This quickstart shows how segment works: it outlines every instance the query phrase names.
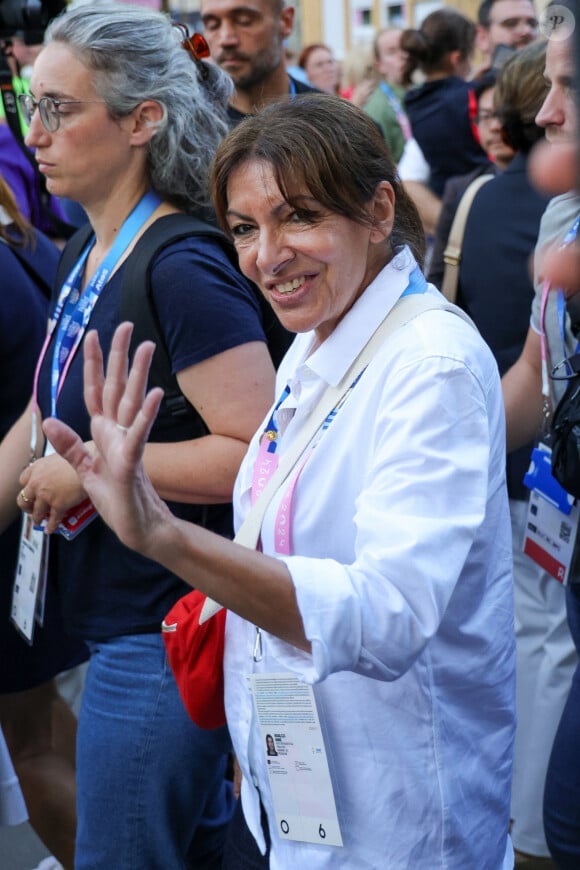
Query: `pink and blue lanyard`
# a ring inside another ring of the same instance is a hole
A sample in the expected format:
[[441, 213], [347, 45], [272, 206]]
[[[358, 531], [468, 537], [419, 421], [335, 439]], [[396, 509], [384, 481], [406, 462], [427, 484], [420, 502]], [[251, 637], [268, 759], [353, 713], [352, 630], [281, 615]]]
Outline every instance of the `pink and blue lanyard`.
[[[542, 368], [542, 393], [546, 402], [550, 395], [547, 360], [548, 356], [545, 329], [545, 321], [546, 311], [549, 294], [552, 288], [548, 281], [544, 281], [541, 292], [540, 323], [541, 356]], [[557, 289], [557, 311], [559, 330], [563, 351], [562, 360], [552, 367], [552, 378], [557, 371], [564, 367], [566, 371], [565, 377], [570, 377], [574, 375], [574, 371], [569, 364], [566, 343], [566, 330], [565, 326], [566, 306], [565, 295], [563, 289]], [[579, 215], [563, 240], [561, 247], [565, 247], [576, 240], [580, 223]], [[577, 353], [580, 344], [576, 344], [575, 353]]]
[[[83, 293], [82, 280], [85, 263], [95, 240], [94, 234], [62, 286], [53, 314], [50, 320], [47, 335], [36, 366], [33, 393], [33, 410], [37, 404], [38, 382], [41, 366], [56, 328], [56, 335], [51, 367], [51, 415], [56, 416], [57, 399], [76, 351], [80, 344], [99, 296], [121, 257], [139, 230], [162, 202], [155, 192], [149, 191], [141, 199], [123, 223], [113, 245], [100, 265], [91, 277]], [[33, 421], [37, 416], [33, 412]]]
[[[291, 526], [292, 503], [297, 482], [303, 469], [323, 434], [329, 427], [364, 373], [363, 369], [327, 416], [297, 469], [283, 495], [276, 515], [275, 528], [275, 552], [284, 555], [290, 555], [292, 551]], [[262, 493], [268, 481], [277, 469], [279, 460], [278, 454], [279, 432], [277, 421], [277, 412], [291, 392], [290, 386], [287, 385], [275, 405], [261, 438], [258, 453], [253, 471], [251, 494], [251, 504], [255, 503]], [[401, 297], [425, 293], [427, 289], [427, 282], [418, 266], [409, 275], [409, 282]]]
[[391, 87], [383, 80], [380, 83], [380, 88], [386, 96], [390, 103], [393, 109], [404, 136], [405, 142], [412, 138], [411, 125], [400, 101]]

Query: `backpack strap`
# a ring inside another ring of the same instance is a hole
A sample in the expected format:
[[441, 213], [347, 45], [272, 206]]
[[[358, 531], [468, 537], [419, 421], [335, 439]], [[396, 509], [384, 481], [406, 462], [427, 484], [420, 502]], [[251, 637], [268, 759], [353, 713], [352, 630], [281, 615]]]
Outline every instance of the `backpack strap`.
[[131, 353], [144, 340], [153, 340], [156, 345], [150, 372], [150, 384], [164, 388], [164, 403], [174, 416], [190, 415], [194, 409], [180, 391], [175, 375], [171, 372], [171, 362], [152, 294], [151, 281], [151, 267], [158, 254], [167, 246], [182, 239], [194, 236], [208, 236], [220, 239], [224, 246], [229, 245], [223, 233], [218, 228], [199, 218], [182, 213], [174, 213], [157, 219], [140, 238], [125, 263], [122, 281], [120, 311], [120, 321], [130, 320], [134, 325], [131, 343]]
[[457, 295], [462, 246], [467, 219], [476, 194], [483, 185], [496, 176], [490, 173], [485, 173], [472, 181], [465, 191], [459, 202], [449, 234], [447, 245], [444, 252], [445, 269], [441, 287], [441, 291], [447, 300], [454, 303]]
[[93, 230], [90, 224], [88, 223], [78, 229], [69, 240], [62, 251], [57, 270], [55, 284], [56, 292], [58, 293], [93, 234]]

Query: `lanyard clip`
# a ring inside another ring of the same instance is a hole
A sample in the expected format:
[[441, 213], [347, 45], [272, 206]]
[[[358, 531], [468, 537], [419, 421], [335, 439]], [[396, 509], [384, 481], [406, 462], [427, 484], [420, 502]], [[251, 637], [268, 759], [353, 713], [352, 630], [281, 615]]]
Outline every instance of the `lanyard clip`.
[[262, 659], [262, 650], [261, 629], [256, 625], [256, 634], [255, 638], [253, 654], [253, 658], [254, 662], [260, 662]]

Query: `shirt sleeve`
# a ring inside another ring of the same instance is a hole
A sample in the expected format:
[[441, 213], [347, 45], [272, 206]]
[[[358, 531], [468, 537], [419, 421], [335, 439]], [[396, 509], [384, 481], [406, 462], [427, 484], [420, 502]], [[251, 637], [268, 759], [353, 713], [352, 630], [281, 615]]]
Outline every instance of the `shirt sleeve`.
[[[487, 406], [488, 387], [464, 364], [451, 359], [427, 358], [410, 368], [404, 367], [385, 380], [379, 400], [362, 488], [353, 508], [353, 522], [356, 530], [354, 559], [350, 565], [333, 560], [291, 556], [284, 559], [292, 577], [306, 634], [312, 645], [312, 656], [302, 655], [272, 638], [276, 653], [303, 678], [313, 683], [341, 670], [352, 671], [381, 680], [394, 680], [407, 672], [440, 628], [453, 595], [473, 592], [475, 602], [481, 594], [482, 573], [463, 576], [469, 553], [473, 559], [474, 542], [486, 515], [489, 491], [498, 493], [496, 504], [501, 510], [505, 460], [503, 455], [501, 397], [497, 379], [494, 395], [496, 424], [492, 460], [490, 438], [490, 417]], [[365, 460], [361, 445], [355, 445], [360, 462]], [[456, 592], [460, 577], [464, 591]]]
[[252, 287], [230, 261], [218, 242], [211, 239], [196, 236], [167, 247], [157, 259], [152, 269], [151, 278], [153, 298], [172, 364], [172, 372], [175, 374], [197, 363], [237, 346], [254, 341], [265, 341], [257, 298]]

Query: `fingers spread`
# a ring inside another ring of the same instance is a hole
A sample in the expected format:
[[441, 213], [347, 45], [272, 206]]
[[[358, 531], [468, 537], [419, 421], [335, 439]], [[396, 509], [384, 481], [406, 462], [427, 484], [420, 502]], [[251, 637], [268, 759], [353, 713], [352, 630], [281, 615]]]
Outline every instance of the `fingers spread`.
[[96, 414], [102, 413], [102, 395], [104, 382], [103, 357], [96, 330], [92, 330], [85, 335], [84, 346], [84, 398], [88, 413], [92, 416]]
[[124, 426], [132, 421], [126, 421], [118, 418], [118, 409], [126, 388], [128, 372], [128, 356], [133, 325], [126, 322], [120, 325], [115, 331], [108, 356], [106, 374], [102, 394], [102, 411], [105, 416], [118, 422]]
[[[136, 350], [130, 372], [126, 381], [126, 385], [118, 405], [117, 422], [122, 425], [129, 426], [133, 423], [144, 403], [147, 387], [149, 370], [155, 347], [154, 342], [144, 342]], [[107, 381], [109, 378], [109, 371], [107, 371]]]

